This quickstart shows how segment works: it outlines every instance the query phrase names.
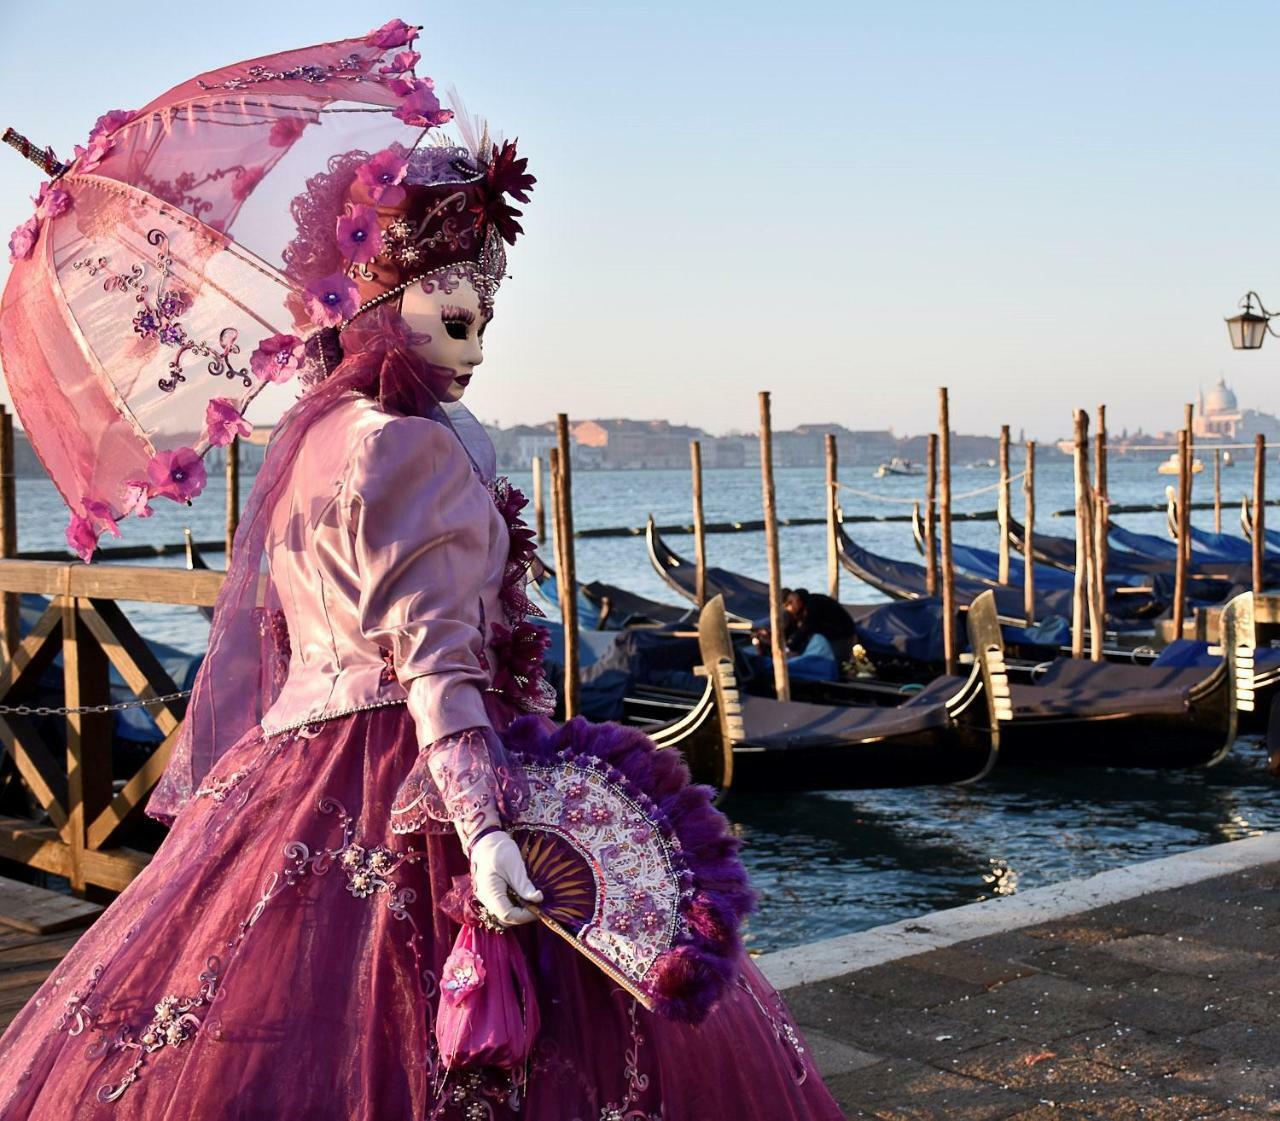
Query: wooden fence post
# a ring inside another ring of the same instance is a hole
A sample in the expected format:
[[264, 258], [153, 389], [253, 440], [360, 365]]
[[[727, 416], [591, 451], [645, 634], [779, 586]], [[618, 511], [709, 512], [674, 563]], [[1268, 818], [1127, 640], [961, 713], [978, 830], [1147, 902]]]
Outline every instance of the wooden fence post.
[[[14, 422], [12, 413], [5, 406], [0, 406], [0, 558], [13, 558], [17, 552], [16, 490]], [[12, 656], [19, 644], [19, 598], [17, 594], [7, 592], [0, 595], [0, 651], [6, 659]]]

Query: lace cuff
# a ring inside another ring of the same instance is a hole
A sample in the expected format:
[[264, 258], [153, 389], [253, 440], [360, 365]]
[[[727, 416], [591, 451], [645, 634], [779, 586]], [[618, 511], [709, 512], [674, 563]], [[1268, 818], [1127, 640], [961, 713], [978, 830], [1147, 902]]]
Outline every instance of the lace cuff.
[[512, 820], [529, 802], [528, 780], [517, 762], [509, 756], [497, 735], [489, 727], [474, 727], [436, 741], [423, 749], [398, 790], [391, 809], [392, 831], [399, 834], [425, 831], [430, 821], [453, 822], [466, 847], [482, 829]]

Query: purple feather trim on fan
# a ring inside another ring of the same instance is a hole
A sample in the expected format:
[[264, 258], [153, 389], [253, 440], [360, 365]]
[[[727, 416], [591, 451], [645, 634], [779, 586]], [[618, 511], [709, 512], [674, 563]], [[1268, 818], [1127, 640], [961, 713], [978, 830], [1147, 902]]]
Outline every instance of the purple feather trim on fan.
[[609, 778], [620, 783], [673, 843], [674, 859], [682, 885], [693, 890], [680, 909], [686, 921], [673, 946], [659, 956], [643, 986], [653, 997], [655, 1011], [667, 1019], [696, 1023], [703, 1020], [736, 977], [743, 950], [739, 926], [756, 904], [745, 869], [738, 857], [740, 842], [730, 834], [727, 818], [712, 806], [713, 788], [691, 784], [688, 769], [677, 752], [658, 748], [641, 731], [612, 723], [593, 724], [579, 717], [548, 733], [545, 722], [531, 716], [516, 720], [502, 738], [508, 749], [519, 753], [527, 763], [552, 763], [565, 755], [594, 758], [606, 765]]

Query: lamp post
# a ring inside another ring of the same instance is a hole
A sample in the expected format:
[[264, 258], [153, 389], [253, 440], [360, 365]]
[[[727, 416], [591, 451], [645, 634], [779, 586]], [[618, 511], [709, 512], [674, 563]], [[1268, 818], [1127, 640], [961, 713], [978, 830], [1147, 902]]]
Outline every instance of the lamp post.
[[[1261, 348], [1267, 333], [1277, 334], [1269, 322], [1280, 314], [1268, 312], [1256, 292], [1250, 290], [1238, 305], [1245, 309], [1242, 313], [1226, 319], [1232, 347], [1238, 350], [1251, 350]], [[1259, 313], [1254, 311], [1253, 305], [1256, 300]]]

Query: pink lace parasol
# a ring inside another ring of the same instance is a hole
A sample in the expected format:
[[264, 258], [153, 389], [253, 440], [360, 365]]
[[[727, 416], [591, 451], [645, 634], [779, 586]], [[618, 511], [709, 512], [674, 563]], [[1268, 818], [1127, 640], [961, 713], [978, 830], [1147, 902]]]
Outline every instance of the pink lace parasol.
[[[190, 502], [205, 486], [204, 452], [248, 431], [242, 416], [266, 386], [291, 379], [304, 366], [305, 339], [335, 321], [295, 263], [306, 233], [289, 220], [291, 207], [339, 162], [366, 161], [385, 150], [412, 152], [452, 114], [440, 107], [429, 80], [414, 77], [416, 28], [394, 20], [361, 38], [306, 48], [222, 68], [179, 85], [136, 112], [108, 112], [66, 166], [11, 132], [4, 138], [52, 175], [38, 190], [36, 212], [9, 241], [14, 267], [0, 303], [0, 356], [17, 412], [37, 454], [72, 511], [67, 541], [88, 561], [102, 532], [118, 534], [117, 521], [128, 514], [147, 516], [152, 498]], [[333, 243], [335, 213], [315, 233]]]

